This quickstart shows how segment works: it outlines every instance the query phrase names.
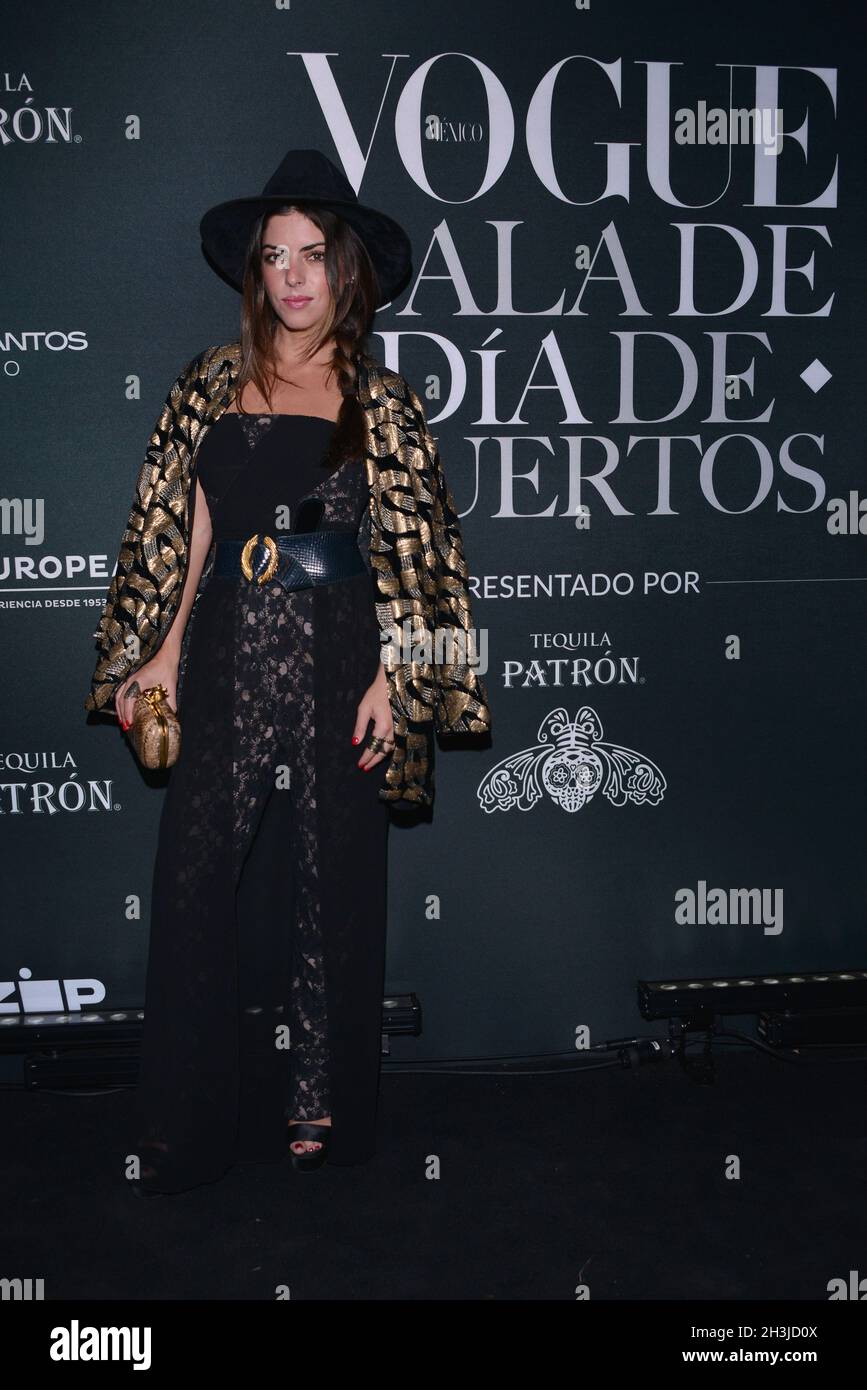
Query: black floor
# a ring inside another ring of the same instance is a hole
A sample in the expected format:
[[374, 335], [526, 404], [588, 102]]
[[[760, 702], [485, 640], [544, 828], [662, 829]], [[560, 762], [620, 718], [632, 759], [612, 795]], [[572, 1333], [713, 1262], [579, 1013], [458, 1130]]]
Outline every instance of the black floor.
[[[867, 1273], [867, 1121], [863, 1102], [864, 1062], [850, 1061], [796, 1068], [751, 1052], [721, 1049], [714, 1086], [693, 1085], [673, 1060], [642, 1070], [497, 1077], [382, 1073], [379, 1155], [367, 1165], [298, 1174], [287, 1165], [237, 1167], [219, 1184], [174, 1197], [135, 1200], [116, 1171], [114, 1134], [125, 1128], [130, 1092], [82, 1096], [3, 1091], [0, 1101], [5, 1163], [0, 1274], [45, 1279], [45, 1299], [274, 1300], [278, 1286], [288, 1286], [292, 1299], [575, 1300], [577, 1285], [586, 1283], [592, 1300], [775, 1299], [826, 1300], [828, 1280]], [[739, 1180], [725, 1177], [734, 1155], [741, 1167]]]

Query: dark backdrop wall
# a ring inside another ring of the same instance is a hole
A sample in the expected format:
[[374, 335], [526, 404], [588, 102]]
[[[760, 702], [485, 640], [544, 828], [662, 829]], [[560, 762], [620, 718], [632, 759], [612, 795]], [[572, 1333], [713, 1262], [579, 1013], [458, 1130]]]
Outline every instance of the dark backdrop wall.
[[[0, 351], [4, 413], [0, 609], [5, 648], [0, 829], [5, 854], [0, 1023], [22, 1009], [138, 1005], [143, 995], [152, 861], [162, 790], [143, 776], [115, 726], [84, 716], [96, 625], [149, 434], [169, 385], [194, 352], [237, 335], [239, 299], [204, 263], [196, 235], [201, 212], [219, 200], [258, 191], [288, 146], [317, 146], [343, 167], [362, 199], [399, 217], [414, 239], [415, 281], [377, 320], [370, 348], [422, 394], [462, 518], [494, 722], [493, 747], [440, 753], [434, 821], [391, 830], [389, 987], [418, 989], [426, 1008], [425, 1036], [400, 1054], [435, 1057], [569, 1050], [583, 1024], [594, 1041], [636, 1029], [635, 978], [863, 966], [864, 903], [865, 302], [864, 47], [857, 5], [567, 3], [444, 5], [157, 0], [146, 6], [40, 1], [18, 17], [4, 44], [0, 153], [3, 290]], [[757, 133], [727, 115], [754, 108], [766, 116]]]

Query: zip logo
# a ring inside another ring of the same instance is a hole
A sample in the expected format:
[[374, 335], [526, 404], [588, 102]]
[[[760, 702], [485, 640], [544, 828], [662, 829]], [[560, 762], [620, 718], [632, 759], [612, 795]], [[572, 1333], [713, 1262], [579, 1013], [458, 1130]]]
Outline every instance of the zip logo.
[[13, 1015], [36, 1012], [79, 1012], [105, 1000], [106, 990], [104, 982], [90, 978], [53, 979], [32, 979], [30, 968], [21, 968], [18, 981], [0, 981], [0, 1015]]

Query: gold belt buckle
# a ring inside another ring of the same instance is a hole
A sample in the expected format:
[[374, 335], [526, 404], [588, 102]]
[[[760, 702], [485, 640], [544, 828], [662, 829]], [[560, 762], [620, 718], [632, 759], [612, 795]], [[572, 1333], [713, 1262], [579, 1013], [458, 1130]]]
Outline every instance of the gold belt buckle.
[[[270, 554], [266, 567], [258, 577], [257, 582], [261, 585], [271, 579], [277, 569], [279, 553], [276, 541], [268, 535], [263, 535], [262, 544]], [[259, 540], [259, 536], [256, 532], [246, 542], [241, 553], [241, 565], [243, 573], [248, 580], [252, 580], [253, 574], [251, 559], [252, 553]]]

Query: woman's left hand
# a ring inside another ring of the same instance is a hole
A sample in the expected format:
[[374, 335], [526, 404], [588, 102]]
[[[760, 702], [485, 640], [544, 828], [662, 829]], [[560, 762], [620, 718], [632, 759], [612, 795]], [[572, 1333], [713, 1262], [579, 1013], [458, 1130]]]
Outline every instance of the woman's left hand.
[[[367, 772], [385, 757], [390, 755], [394, 748], [394, 725], [388, 693], [388, 687], [385, 666], [380, 662], [378, 673], [372, 685], [368, 688], [359, 704], [356, 723], [353, 733], [353, 741], [359, 746], [364, 738], [365, 742], [358, 768]], [[373, 734], [384, 741], [384, 748], [375, 751], [369, 747], [367, 738], [368, 724], [373, 721]]]

